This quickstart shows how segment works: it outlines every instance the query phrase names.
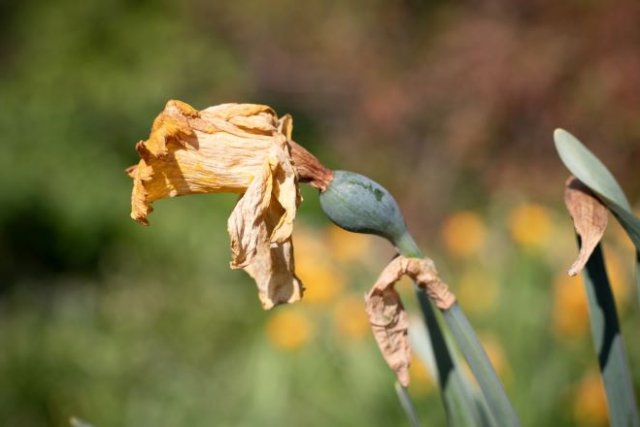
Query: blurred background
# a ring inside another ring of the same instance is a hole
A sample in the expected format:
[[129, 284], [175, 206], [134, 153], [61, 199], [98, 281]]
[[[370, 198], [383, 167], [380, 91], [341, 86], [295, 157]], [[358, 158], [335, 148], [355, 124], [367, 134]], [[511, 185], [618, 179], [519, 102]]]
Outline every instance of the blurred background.
[[[384, 184], [397, 198], [412, 232], [454, 290], [486, 346], [525, 425], [607, 425], [606, 408], [589, 331], [583, 283], [564, 274], [576, 254], [572, 227], [561, 201], [566, 175], [552, 144], [553, 128], [566, 127], [608, 164], [637, 208], [640, 200], [640, 2], [583, 0], [390, 1], [161, 1], [35, 0], [27, 2], [0, 1], [0, 424], [8, 426], [65, 426], [72, 415], [99, 426], [407, 425], [393, 389], [394, 379], [378, 352], [364, 317], [362, 296], [394, 253], [385, 241], [338, 231], [320, 212], [316, 193], [305, 187], [294, 236], [298, 272], [309, 290], [302, 303], [263, 312], [252, 282], [243, 271], [230, 271], [226, 219], [237, 198], [231, 195], [196, 196], [158, 202], [148, 229], [129, 220], [131, 182], [123, 170], [137, 161], [134, 143], [147, 137], [151, 123], [169, 99], [181, 99], [198, 108], [226, 102], [262, 102], [294, 117], [294, 137], [330, 167], [361, 172]], [[635, 332], [640, 318], [632, 281], [632, 248], [619, 226], [612, 221], [604, 243], [637, 389], [640, 385], [640, 346]], [[425, 425], [442, 425], [445, 419], [437, 388], [424, 365], [414, 362], [410, 390]]]

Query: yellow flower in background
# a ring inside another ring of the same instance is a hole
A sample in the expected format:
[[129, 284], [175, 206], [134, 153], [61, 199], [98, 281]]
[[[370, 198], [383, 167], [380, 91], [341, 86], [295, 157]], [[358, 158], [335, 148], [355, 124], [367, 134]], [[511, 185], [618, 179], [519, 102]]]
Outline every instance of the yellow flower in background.
[[620, 225], [618, 221], [609, 221], [607, 226], [609, 231], [611, 230], [616, 244], [625, 249], [631, 251], [635, 251], [635, 247], [624, 228]]
[[368, 318], [364, 310], [364, 304], [362, 297], [358, 297], [351, 295], [346, 295], [338, 300], [334, 312], [334, 321], [338, 334], [345, 338], [352, 339], [361, 339], [369, 335], [370, 331], [370, 326]]
[[334, 225], [328, 226], [329, 245], [332, 256], [338, 261], [347, 262], [362, 259], [367, 256], [373, 241], [376, 237], [369, 235], [349, 232]]
[[314, 328], [310, 319], [298, 309], [288, 308], [282, 308], [269, 317], [266, 326], [266, 334], [269, 341], [275, 346], [284, 350], [296, 350], [308, 343], [312, 337], [314, 332]]
[[305, 228], [299, 228], [296, 234], [296, 245], [295, 249], [296, 271], [301, 280], [305, 283], [305, 302], [312, 303], [329, 303], [335, 300], [345, 287], [346, 279], [336, 265], [332, 256], [333, 254], [322, 234]]
[[632, 280], [630, 268], [633, 264], [633, 254], [629, 252], [628, 257], [625, 261], [619, 252], [605, 246], [604, 251], [606, 266], [606, 270], [615, 300], [621, 309], [627, 308], [633, 295]]
[[514, 241], [526, 247], [542, 247], [550, 241], [552, 234], [552, 221], [551, 216], [547, 208], [537, 204], [524, 204], [517, 207], [510, 212], [508, 223], [510, 234]]
[[291, 238], [299, 197], [296, 174], [291, 158], [291, 141], [292, 121], [289, 115], [279, 118], [269, 106], [249, 104], [224, 104], [199, 111], [184, 102], [171, 100], [154, 121], [149, 139], [137, 143], [136, 149], [141, 158], [138, 164], [129, 168], [128, 173], [133, 180], [132, 205], [131, 217], [140, 223], [148, 224], [147, 216], [152, 210], [151, 203], [160, 199], [190, 194], [230, 192], [242, 195], [228, 221], [232, 255], [231, 268], [244, 268], [256, 281], [262, 306], [267, 310], [277, 304], [293, 302], [301, 298], [302, 286], [294, 273], [293, 250]]
[[477, 314], [484, 314], [489, 312], [496, 305], [499, 295], [497, 281], [486, 272], [475, 269], [464, 273], [458, 281], [456, 288], [456, 295], [466, 309]]
[[486, 227], [480, 216], [473, 212], [469, 211], [463, 211], [454, 214], [445, 220], [441, 233], [444, 242], [446, 247], [452, 255], [460, 257], [467, 256], [479, 252], [485, 244], [486, 238]]
[[573, 416], [578, 425], [582, 426], [597, 427], [609, 425], [606, 398], [604, 387], [599, 373], [595, 372], [590, 372], [580, 382], [574, 395], [573, 408]]
[[495, 336], [488, 334], [481, 334], [480, 339], [490, 361], [499, 377], [506, 383], [510, 382], [511, 374], [510, 366], [507, 361], [503, 347]]
[[296, 271], [300, 278], [305, 284], [305, 303], [313, 303], [326, 304], [334, 301], [345, 287], [346, 280], [344, 276], [333, 263], [326, 259], [321, 258], [301, 257], [299, 257], [296, 267]]
[[423, 397], [428, 395], [435, 391], [436, 387], [435, 380], [424, 364], [420, 359], [414, 358], [409, 368], [409, 374], [412, 380], [409, 389], [414, 396], [419, 397]]
[[552, 324], [554, 333], [561, 338], [576, 338], [583, 337], [589, 328], [588, 307], [585, 291], [582, 281], [578, 276], [570, 277], [566, 273], [562, 273], [555, 281], [553, 290], [554, 296], [554, 303], [552, 317]]

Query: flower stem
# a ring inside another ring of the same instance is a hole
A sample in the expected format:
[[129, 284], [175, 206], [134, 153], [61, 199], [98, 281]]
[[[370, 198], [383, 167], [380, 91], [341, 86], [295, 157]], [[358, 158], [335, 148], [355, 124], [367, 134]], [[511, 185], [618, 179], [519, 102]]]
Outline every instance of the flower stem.
[[409, 420], [411, 427], [419, 427], [420, 423], [415, 409], [406, 388], [397, 382], [395, 384], [395, 389], [401, 404]]
[[[599, 243], [587, 262], [583, 277], [588, 301], [589, 315], [594, 346], [597, 356], [606, 393], [611, 426], [640, 426], [640, 418], [638, 414], [633, 386], [623, 339], [620, 329], [614, 298], [605, 267], [604, 255]], [[580, 238], [577, 243], [580, 247]]]
[[[495, 424], [507, 426], [519, 426], [520, 422], [493, 367], [490, 362], [476, 334], [458, 303], [455, 303], [451, 308], [442, 311], [443, 317], [451, 332], [460, 350], [463, 354], [475, 377], [486, 402]], [[406, 232], [396, 240], [395, 244], [401, 254], [408, 257], [424, 258], [424, 255], [409, 233]], [[424, 309], [424, 304], [420, 305], [426, 318], [428, 314]], [[428, 326], [432, 327], [433, 323]]]

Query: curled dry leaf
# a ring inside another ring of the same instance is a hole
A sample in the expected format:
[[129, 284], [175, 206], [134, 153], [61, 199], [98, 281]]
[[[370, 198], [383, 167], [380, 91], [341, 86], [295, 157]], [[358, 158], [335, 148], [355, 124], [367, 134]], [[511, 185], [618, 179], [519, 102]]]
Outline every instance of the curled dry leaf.
[[411, 357], [408, 335], [408, 326], [407, 315], [395, 287], [396, 282], [405, 274], [412, 278], [427, 294], [432, 301], [440, 308], [444, 310], [450, 308], [455, 302], [455, 296], [449, 291], [447, 286], [440, 280], [434, 263], [428, 259], [408, 258], [399, 255], [385, 268], [372, 288], [365, 297], [366, 309], [375, 339], [386, 362], [395, 373], [400, 383], [406, 387], [409, 383], [409, 369]]
[[171, 100], [154, 121], [149, 138], [136, 144], [136, 149], [142, 159], [126, 171], [133, 180], [132, 205], [131, 217], [139, 223], [148, 224], [147, 216], [152, 210], [152, 202], [163, 198], [194, 194], [229, 192], [242, 195], [228, 221], [232, 255], [231, 267], [245, 269], [256, 281], [262, 306], [267, 309], [277, 304], [293, 302], [301, 298], [302, 286], [294, 272], [293, 248], [291, 238], [294, 220], [299, 202], [298, 179], [291, 154], [292, 119], [287, 115], [279, 119], [269, 106], [250, 104], [226, 104], [210, 107], [200, 111], [181, 101]]
[[588, 187], [575, 177], [571, 176], [566, 182], [565, 187], [564, 201], [567, 208], [573, 221], [575, 229], [580, 238], [581, 243], [579, 253], [577, 258], [570, 268], [568, 274], [572, 277], [582, 270], [596, 247], [602, 238], [608, 222], [608, 213], [607, 209]]

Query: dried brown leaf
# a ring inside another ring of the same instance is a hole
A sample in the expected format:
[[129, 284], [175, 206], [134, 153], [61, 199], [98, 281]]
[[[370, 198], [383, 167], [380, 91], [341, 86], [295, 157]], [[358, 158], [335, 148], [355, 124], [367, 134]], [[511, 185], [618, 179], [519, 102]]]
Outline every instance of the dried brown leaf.
[[409, 368], [411, 360], [411, 356], [408, 335], [408, 323], [407, 316], [399, 296], [394, 287], [395, 283], [402, 275], [401, 265], [393, 260], [385, 269], [372, 289], [365, 297], [366, 309], [374, 337], [386, 362], [395, 373], [401, 385], [408, 386], [409, 382]]
[[397, 376], [399, 382], [404, 386], [409, 385], [409, 369], [411, 358], [408, 336], [408, 329], [407, 316], [394, 285], [405, 274], [412, 278], [427, 294], [432, 301], [440, 308], [444, 310], [450, 308], [456, 301], [455, 297], [440, 279], [432, 261], [428, 259], [408, 258], [400, 256], [393, 259], [383, 271], [370, 291], [365, 297], [366, 309], [375, 339], [385, 360]]
[[567, 208], [573, 220], [575, 229], [581, 240], [580, 250], [577, 258], [570, 268], [568, 272], [570, 276], [574, 276], [583, 269], [592, 253], [602, 238], [608, 222], [608, 212], [606, 207], [602, 203], [591, 191], [591, 190], [575, 177], [571, 176], [566, 182], [564, 200]]

